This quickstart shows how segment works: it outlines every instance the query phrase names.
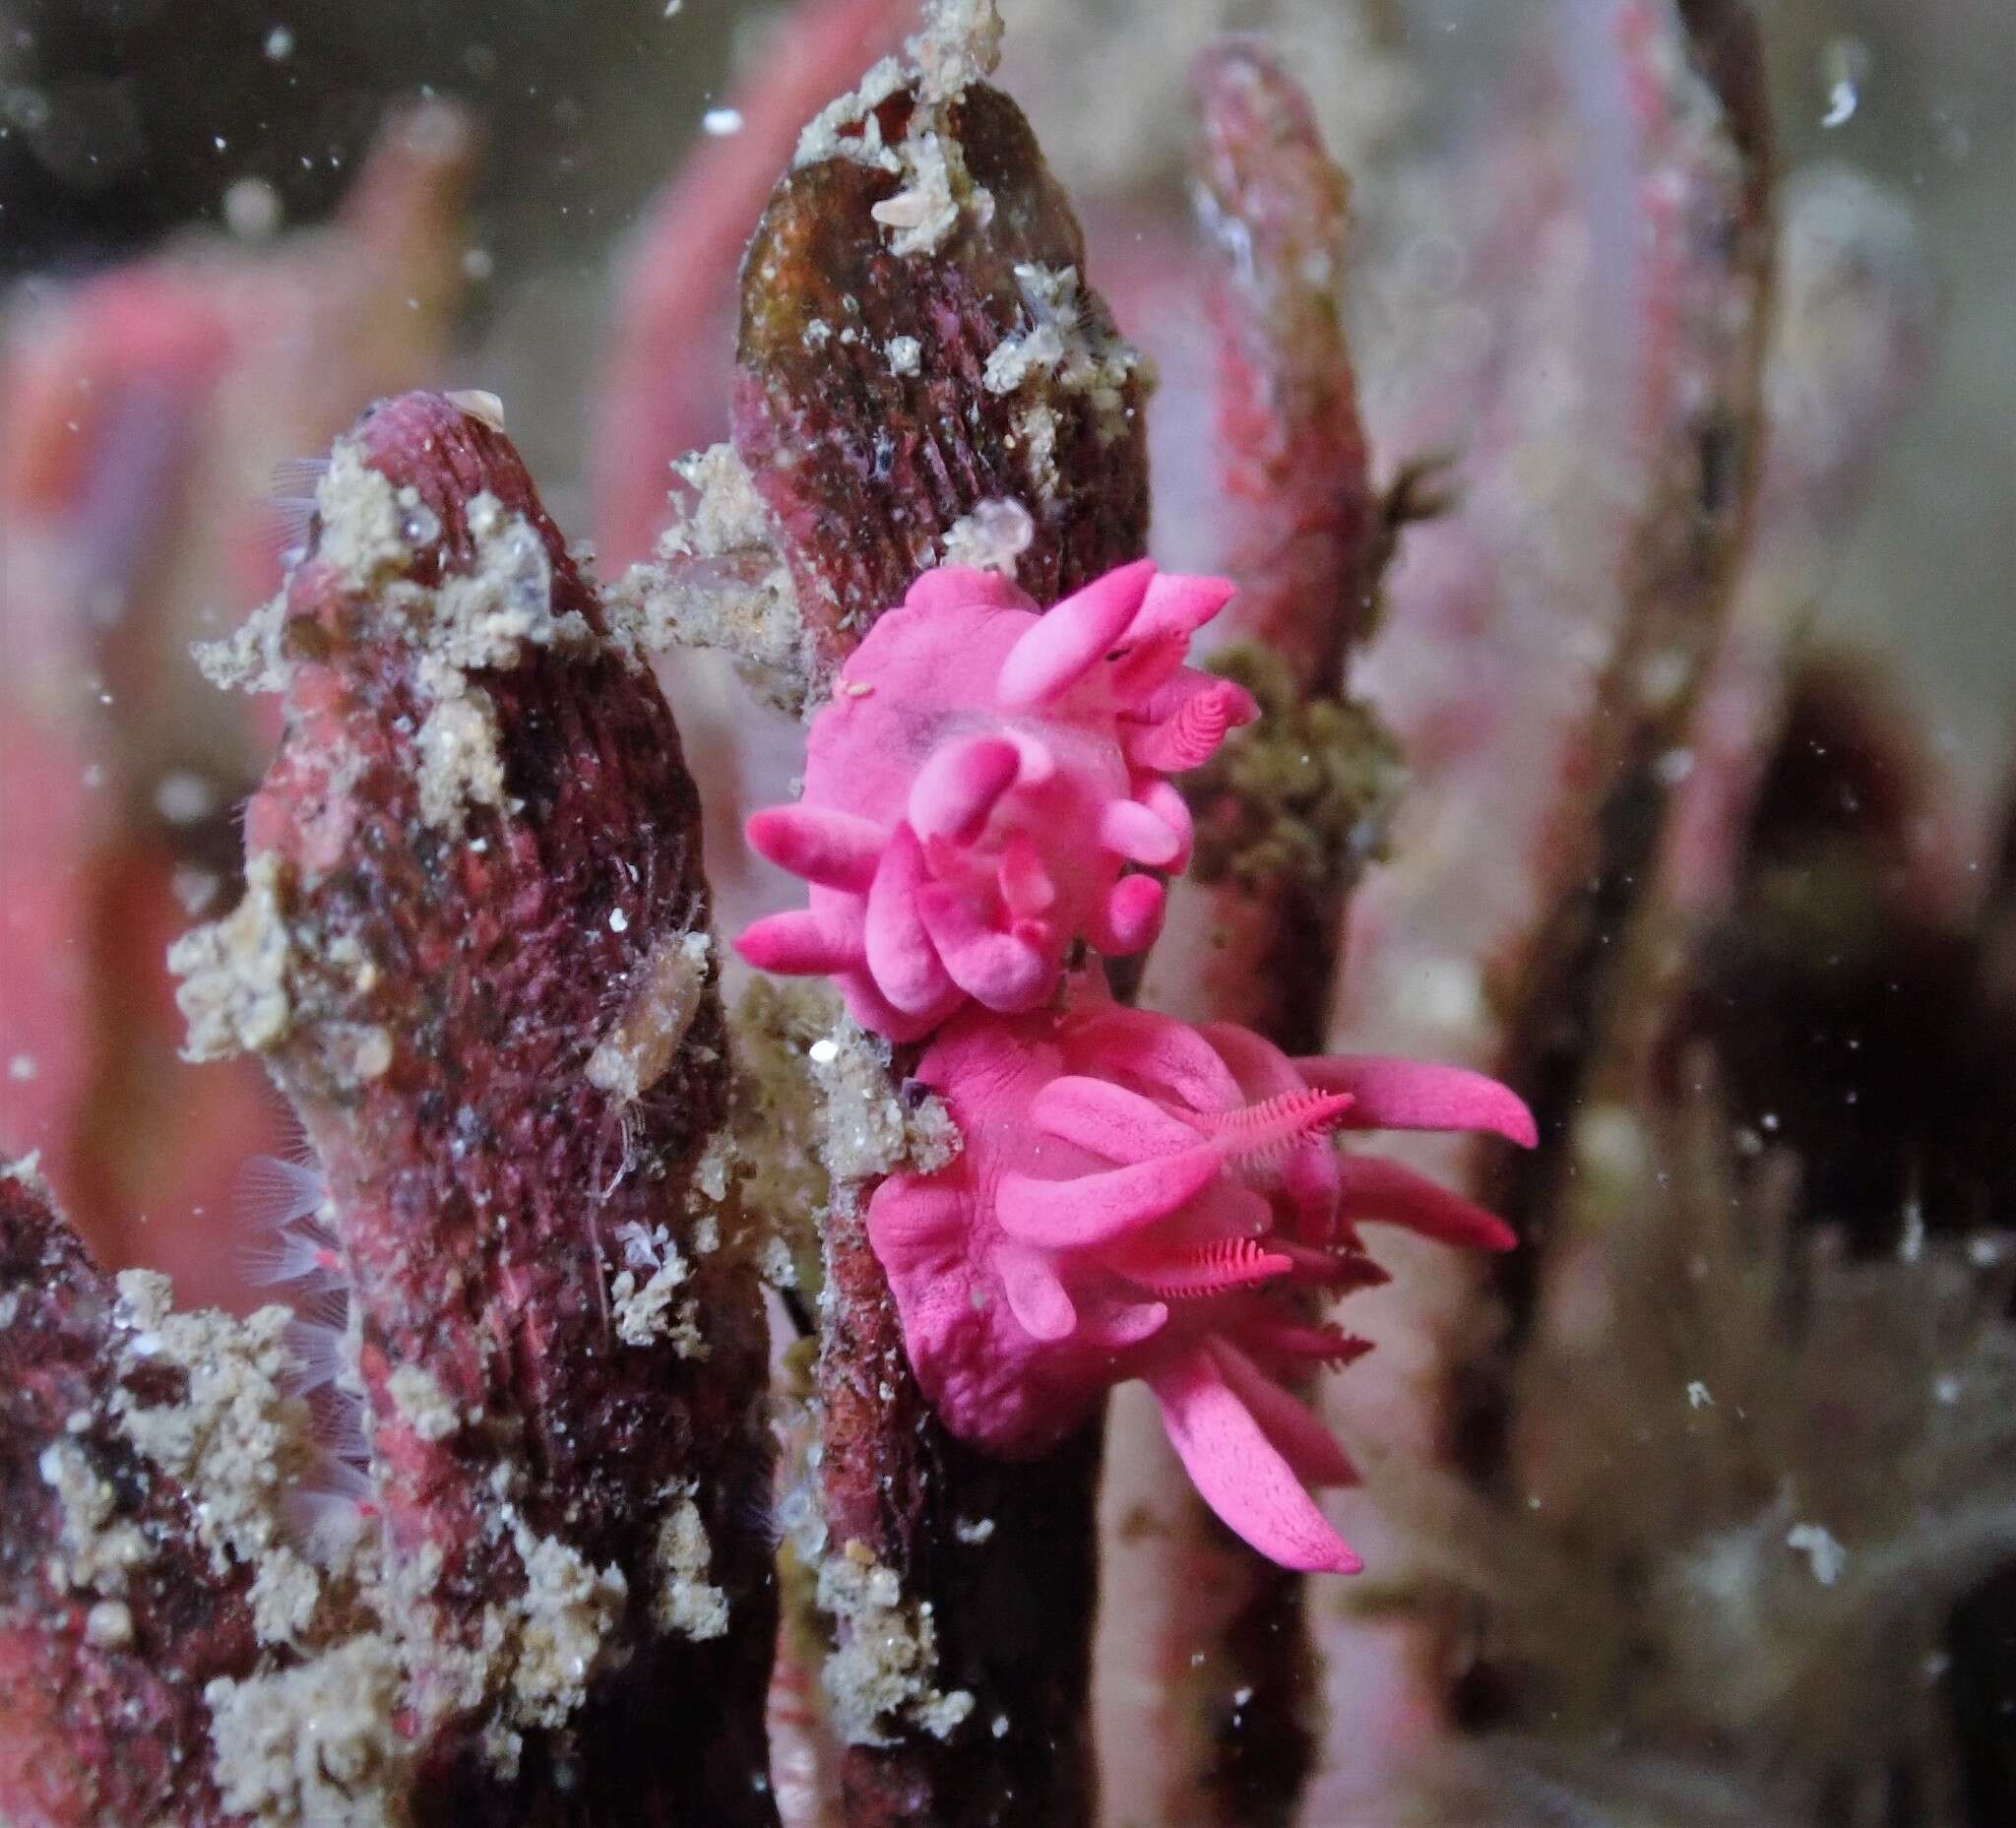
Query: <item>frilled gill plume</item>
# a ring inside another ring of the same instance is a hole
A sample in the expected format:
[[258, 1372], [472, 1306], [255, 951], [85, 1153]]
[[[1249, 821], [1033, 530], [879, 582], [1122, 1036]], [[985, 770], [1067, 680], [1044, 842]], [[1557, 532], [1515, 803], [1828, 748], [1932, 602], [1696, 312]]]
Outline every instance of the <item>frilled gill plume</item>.
[[810, 907], [757, 921], [738, 942], [749, 962], [770, 972], [834, 975], [858, 1022], [895, 1041], [922, 1039], [969, 1001], [1009, 1014], [1037, 1008], [1054, 994], [1067, 949], [1081, 938], [1108, 957], [1140, 953], [1160, 931], [1166, 891], [1156, 876], [1122, 873], [1128, 863], [1180, 872], [1191, 851], [1191, 816], [1167, 776], [1209, 760], [1228, 731], [1257, 715], [1249, 693], [1183, 663], [1189, 638], [1227, 602], [1232, 587], [1218, 580], [1159, 574], [1147, 559], [1110, 571], [1043, 615], [1009, 580], [954, 566], [927, 572], [859, 644], [811, 728], [801, 803], [759, 811], [747, 825], [752, 848], [811, 883]]
[[947, 1425], [961, 1437], [1007, 1456], [1040, 1453], [1083, 1422], [1112, 1385], [1139, 1376], [1155, 1391], [1171, 1442], [1212, 1509], [1255, 1548], [1292, 1568], [1351, 1572], [1360, 1565], [1305, 1489], [1350, 1482], [1352, 1467], [1321, 1423], [1283, 1385], [1298, 1371], [1350, 1362], [1369, 1345], [1281, 1296], [1312, 1289], [1341, 1293], [1386, 1281], [1355, 1229], [1359, 1223], [1393, 1223], [1449, 1243], [1504, 1250], [1515, 1240], [1494, 1217], [1390, 1161], [1335, 1153], [1333, 1132], [1375, 1128], [1485, 1130], [1530, 1146], [1532, 1121], [1518, 1098], [1477, 1073], [1368, 1057], [1290, 1058], [1253, 1032], [1228, 1024], [1191, 1025], [1115, 1004], [1097, 971], [1071, 976], [1059, 1007], [1012, 1019], [969, 1009], [926, 1051], [916, 1077], [946, 1101], [966, 1140], [961, 1155], [935, 1173], [897, 1173], [875, 1192], [869, 1236], [890, 1280], [918, 1380]]

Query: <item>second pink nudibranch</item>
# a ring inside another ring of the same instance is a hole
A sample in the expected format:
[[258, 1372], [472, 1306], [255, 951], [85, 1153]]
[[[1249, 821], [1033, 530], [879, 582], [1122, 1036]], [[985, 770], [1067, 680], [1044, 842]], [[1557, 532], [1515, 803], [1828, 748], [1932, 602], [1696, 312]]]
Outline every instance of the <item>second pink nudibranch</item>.
[[1395, 1224], [1448, 1243], [1502, 1250], [1515, 1240], [1498, 1219], [1391, 1161], [1338, 1152], [1334, 1133], [1380, 1128], [1482, 1130], [1530, 1147], [1535, 1129], [1524, 1103], [1504, 1087], [1470, 1071], [1361, 1056], [1292, 1059], [1251, 1031], [1220, 1023], [1199, 1028], [1115, 1004], [1096, 970], [1070, 977], [1058, 1007], [1007, 1020], [974, 1009], [953, 1020], [925, 1053], [915, 1076], [945, 1099], [964, 1138], [961, 1155], [934, 1174], [899, 1173], [880, 1184], [870, 1204], [869, 1235], [897, 1301], [910, 1357], [925, 1394], [952, 1433], [1002, 1455], [1037, 1455], [1085, 1421], [1112, 1385], [1138, 1376], [1152, 1387], [1175, 1449], [1207, 1503], [1255, 1549], [1293, 1569], [1351, 1572], [1359, 1564], [1309, 1493], [1353, 1478], [1342, 1449], [1288, 1387], [1299, 1372], [1351, 1362], [1368, 1344], [1310, 1315], [1295, 1292], [1347, 1292], [1388, 1280], [1363, 1247], [1358, 1225]]
[[756, 921], [737, 942], [748, 961], [767, 972], [833, 975], [860, 1024], [895, 1041], [925, 1037], [970, 999], [997, 1013], [1033, 1010], [1054, 994], [1067, 947], [1081, 938], [1110, 957], [1145, 948], [1161, 927], [1165, 890], [1157, 875], [1123, 873], [1127, 865], [1180, 872], [1191, 849], [1191, 818], [1169, 776], [1207, 761], [1229, 730], [1258, 715], [1245, 689], [1186, 665], [1189, 638], [1224, 606], [1233, 587], [1221, 580], [1159, 573], [1147, 559], [1110, 572], [1043, 614], [1008, 580], [956, 566], [925, 572], [901, 605], [882, 616], [850, 660], [810, 730], [801, 801], [756, 813], [747, 827], [753, 849], [810, 883], [810, 907]]

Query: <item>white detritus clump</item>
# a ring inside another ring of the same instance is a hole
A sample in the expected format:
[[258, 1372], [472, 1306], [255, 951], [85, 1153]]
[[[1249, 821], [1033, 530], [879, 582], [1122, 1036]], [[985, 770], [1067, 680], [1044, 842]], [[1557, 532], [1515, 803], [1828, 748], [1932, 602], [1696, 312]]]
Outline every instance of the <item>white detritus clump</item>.
[[83, 1443], [61, 1438], [44, 1447], [36, 1463], [39, 1477], [55, 1493], [62, 1513], [58, 1550], [46, 1565], [50, 1582], [60, 1593], [74, 1589], [114, 1597], [125, 1593], [130, 1573], [150, 1560], [153, 1550], [140, 1526], [128, 1520], [115, 1521], [118, 1497], [111, 1483], [97, 1473]]
[[438, 829], [455, 829], [460, 824], [466, 802], [494, 807], [502, 805], [505, 788], [494, 708], [486, 691], [464, 680], [461, 690], [435, 704], [418, 731], [420, 805], [422, 821]]
[[[693, 1172], [693, 1188], [703, 1199], [717, 1205], [726, 1201], [736, 1169], [738, 1154], [733, 1134], [724, 1130], [711, 1136], [696, 1163]], [[719, 1222], [712, 1214], [704, 1215], [696, 1225], [693, 1239], [695, 1249], [701, 1254], [709, 1254], [720, 1245]]]
[[292, 1017], [289, 977], [293, 947], [283, 908], [283, 862], [274, 852], [257, 852], [247, 860], [245, 895], [229, 915], [187, 932], [170, 947], [167, 962], [171, 972], [182, 979], [175, 995], [189, 1029], [182, 1056], [192, 1061], [220, 1060], [275, 1046], [287, 1034]]
[[[901, 256], [935, 252], [955, 229], [964, 211], [982, 229], [993, 218], [994, 199], [967, 170], [963, 150], [947, 126], [946, 109], [971, 84], [990, 74], [998, 62], [1002, 27], [995, 0], [932, 0], [920, 31], [906, 42], [904, 58], [886, 57], [871, 68], [855, 91], [830, 104], [802, 132], [795, 156], [794, 169], [840, 157], [902, 178], [897, 194], [872, 206], [871, 216], [891, 232], [890, 251]], [[875, 110], [907, 85], [914, 86], [916, 97], [903, 139], [893, 147], [885, 142]]]
[[[325, 525], [316, 552], [338, 571], [345, 586], [359, 591], [370, 590], [386, 569], [404, 564], [407, 555], [398, 504], [388, 479], [363, 464], [353, 444], [339, 443], [317, 485], [317, 508], [326, 513], [325, 496], [340, 512]], [[226, 637], [194, 645], [193, 654], [204, 676], [217, 687], [266, 693], [284, 691], [293, 670], [282, 652], [287, 610], [284, 590], [266, 602]]]
[[896, 153], [905, 183], [894, 195], [871, 206], [870, 216], [891, 232], [889, 250], [900, 257], [937, 252], [958, 226], [963, 212], [971, 216], [976, 227], [983, 229], [992, 221], [995, 206], [991, 192], [972, 179], [959, 141], [922, 123], [927, 110], [920, 105]]
[[972, 1714], [976, 1700], [969, 1690], [942, 1691], [935, 1685], [936, 1660], [935, 1629], [929, 1603], [905, 1604], [897, 1577], [856, 1540], [819, 1565], [816, 1604], [837, 1621], [840, 1644], [827, 1660], [822, 1676], [833, 1728], [846, 1744], [880, 1745], [891, 1742], [887, 1722], [901, 1719], [944, 1740]]
[[[534, 1530], [509, 1495], [520, 1481], [511, 1464], [502, 1461], [493, 1468], [489, 1483], [496, 1503], [485, 1525], [493, 1539], [511, 1541], [524, 1575], [523, 1590], [483, 1608], [475, 1639], [420, 1625], [433, 1717], [460, 1712], [488, 1717], [481, 1739], [490, 1767], [506, 1779], [515, 1774], [526, 1731], [563, 1727], [586, 1702], [590, 1686], [604, 1670], [620, 1666], [630, 1653], [618, 1634], [629, 1588], [620, 1566], [593, 1567], [574, 1545]], [[431, 1545], [406, 1564], [392, 1569], [378, 1605], [388, 1618], [429, 1618], [445, 1563], [438, 1548]]]
[[928, 0], [920, 30], [906, 41], [903, 57], [887, 56], [871, 67], [853, 93], [836, 99], [807, 125], [800, 137], [793, 162], [795, 169], [839, 156], [894, 172], [903, 168], [898, 153], [883, 143], [874, 111], [908, 83], [914, 80], [922, 113], [932, 112], [992, 73], [998, 64], [1003, 28], [996, 0]]
[[[164, 1277], [130, 1271], [119, 1280], [117, 1382], [104, 1412], [82, 1411], [43, 1455], [39, 1471], [62, 1504], [63, 1532], [47, 1572], [60, 1591], [94, 1595], [83, 1622], [88, 1642], [109, 1650], [132, 1642], [134, 1619], [122, 1596], [152, 1547], [141, 1526], [120, 1520], [116, 1493], [90, 1457], [89, 1430], [102, 1418], [185, 1492], [196, 1532], [219, 1573], [255, 1568], [249, 1600], [259, 1640], [287, 1644], [300, 1660], [207, 1686], [215, 1779], [228, 1810], [256, 1824], [346, 1823], [358, 1828], [407, 1828], [411, 1760], [429, 1723], [461, 1709], [484, 1714], [484, 1745], [497, 1771], [511, 1772], [528, 1732], [556, 1728], [576, 1716], [596, 1678], [629, 1653], [620, 1636], [629, 1588], [619, 1566], [593, 1567], [576, 1546], [531, 1528], [514, 1502], [511, 1466], [496, 1467], [492, 1530], [516, 1549], [523, 1589], [484, 1609], [476, 1641], [456, 1648], [425, 1627], [444, 1565], [438, 1545], [382, 1571], [368, 1547], [325, 1581], [282, 1537], [281, 1499], [317, 1466], [303, 1398], [284, 1394], [286, 1309], [267, 1308], [243, 1323], [214, 1312], [175, 1313]], [[665, 1592], [654, 1595], [669, 1627], [714, 1636], [725, 1627], [726, 1598], [711, 1587], [706, 1534], [689, 1485], [668, 1492], [657, 1548]], [[388, 1378], [389, 1400], [422, 1438], [441, 1439], [459, 1423], [455, 1408], [431, 1375], [404, 1366]], [[422, 1643], [431, 1678], [427, 1698], [410, 1689], [410, 1655]], [[135, 1388], [160, 1389], [163, 1367], [178, 1373], [171, 1401], [143, 1402]], [[398, 1724], [417, 1704], [424, 1712], [416, 1733]]]
[[172, 1364], [186, 1377], [186, 1393], [178, 1403], [144, 1406], [122, 1384], [112, 1404], [120, 1431], [139, 1453], [173, 1478], [189, 1495], [197, 1533], [220, 1576], [235, 1564], [255, 1569], [251, 1598], [256, 1633], [267, 1642], [298, 1642], [308, 1630], [323, 1591], [317, 1569], [285, 1541], [283, 1499], [312, 1469], [313, 1452], [304, 1403], [284, 1389], [289, 1365], [284, 1334], [294, 1315], [284, 1307], [269, 1305], [242, 1322], [218, 1311], [173, 1312], [167, 1279], [154, 1272], [126, 1271], [118, 1279], [122, 1376], [144, 1364]]
[[711, 1583], [712, 1553], [704, 1520], [694, 1500], [695, 1486], [689, 1483], [674, 1489], [673, 1499], [660, 1526], [653, 1554], [660, 1582], [653, 1603], [653, 1618], [661, 1631], [702, 1641], [725, 1635], [729, 1624], [729, 1606], [724, 1590]]
[[869, 68], [854, 91], [836, 98], [810, 120], [802, 131], [792, 159], [795, 170], [839, 157], [893, 172], [901, 170], [901, 160], [883, 141], [875, 111], [904, 86], [909, 77], [902, 59], [888, 55]]
[[323, 525], [316, 545], [316, 558], [336, 569], [348, 589], [365, 594], [408, 565], [410, 554], [407, 534], [407, 518], [390, 479], [364, 462], [361, 449], [353, 439], [339, 439], [316, 488], [316, 506]]
[[706, 931], [688, 931], [661, 939], [630, 975], [632, 987], [621, 1013], [591, 1054], [585, 1071], [589, 1082], [625, 1105], [634, 1103], [660, 1081], [670, 1065], [702, 1004], [712, 978], [713, 940]]
[[1061, 334], [1054, 323], [1038, 321], [1022, 335], [1005, 339], [990, 351], [981, 380], [988, 391], [1001, 396], [1022, 387], [1032, 374], [1058, 369], [1064, 357], [1064, 347]]
[[964, 566], [997, 573], [1013, 581], [1020, 558], [1034, 540], [1034, 521], [1028, 509], [1010, 497], [983, 500], [947, 530], [942, 541], [943, 564], [950, 566]]
[[204, 1691], [210, 1707], [215, 1775], [224, 1808], [275, 1828], [312, 1822], [330, 1828], [403, 1828], [407, 1815], [402, 1798], [413, 1745], [394, 1725], [406, 1698], [404, 1670], [398, 1648], [384, 1636], [366, 1633], [288, 1670], [237, 1681], [218, 1677]]
[[562, 1726], [586, 1701], [588, 1685], [603, 1659], [627, 1597], [627, 1584], [620, 1569], [612, 1564], [597, 1572], [573, 1546], [551, 1537], [537, 1537], [520, 1520], [513, 1537], [526, 1576], [526, 1589], [516, 1605], [517, 1657], [512, 1674], [511, 1713], [516, 1725], [548, 1728]]
[[45, 1204], [53, 1206], [57, 1203], [53, 1189], [41, 1167], [39, 1148], [10, 1161], [0, 1162], [0, 1181], [11, 1180], [19, 1183]]
[[1085, 396], [1095, 410], [1099, 441], [1108, 445], [1126, 434], [1128, 414], [1124, 391], [1137, 375], [1148, 378], [1144, 357], [1119, 337], [1102, 333], [1086, 321], [1080, 297], [1080, 280], [1076, 267], [1055, 269], [1032, 262], [1016, 266], [1015, 277], [1028, 314], [1029, 328], [1019, 336], [1004, 339], [989, 354], [981, 379], [987, 390], [997, 395], [1014, 394], [1038, 374], [1049, 374], [1064, 392]]
[[818, 1093], [819, 1154], [834, 1181], [851, 1181], [890, 1171], [903, 1160], [906, 1148], [902, 1105], [892, 1092], [889, 1050], [886, 1043], [844, 1017], [829, 1034], [814, 1041], [805, 1052]]
[[[352, 440], [339, 440], [317, 484], [316, 505], [323, 524], [316, 544], [316, 559], [334, 568], [345, 587], [360, 594], [372, 592], [390, 574], [404, 569], [410, 558], [407, 516], [389, 479], [363, 462], [361, 451]], [[264, 693], [284, 690], [292, 669], [282, 654], [282, 638], [286, 617], [284, 592], [261, 607], [227, 638], [196, 645], [195, 656], [205, 676], [219, 687]]]
[[934, 1095], [927, 1095], [910, 1110], [893, 1089], [890, 1049], [886, 1043], [845, 1017], [806, 1050], [813, 1079], [819, 1093], [820, 1156], [834, 1182], [858, 1181], [908, 1165], [926, 1174], [946, 1165], [957, 1155], [961, 1139], [947, 1106]]
[[192, 652], [201, 672], [211, 684], [224, 690], [243, 690], [257, 695], [284, 691], [291, 670], [281, 651], [286, 608], [284, 591], [257, 608], [226, 637], [195, 644]]
[[885, 350], [892, 374], [903, 377], [915, 376], [921, 371], [921, 344], [914, 336], [897, 335], [889, 340]]
[[[379, 978], [378, 969], [352, 940], [338, 939], [317, 957], [313, 947], [303, 948], [285, 918], [284, 885], [290, 882], [292, 865], [274, 852], [260, 851], [248, 858], [245, 892], [237, 907], [220, 920], [193, 928], [169, 947], [168, 966], [183, 980], [175, 994], [188, 1028], [182, 1056], [193, 1061], [219, 1060], [276, 1047], [293, 1033], [303, 963], [346, 969], [352, 992], [366, 996]], [[314, 1040], [323, 1067], [340, 1087], [355, 1088], [381, 1077], [392, 1067], [396, 1047], [391, 1032], [380, 1024], [328, 1018], [315, 1026]], [[317, 970], [314, 979], [326, 985], [327, 975]]]
[[997, 1526], [991, 1517], [975, 1521], [959, 1520], [955, 1522], [955, 1538], [961, 1544], [973, 1546], [981, 1545], [991, 1539]]
[[421, 673], [509, 667], [520, 662], [527, 645], [564, 650], [596, 650], [596, 637], [584, 615], [572, 609], [555, 614], [552, 604], [553, 575], [550, 554], [538, 531], [521, 515], [508, 514], [500, 499], [484, 490], [470, 498], [465, 514], [474, 549], [474, 566], [469, 573], [447, 575], [432, 592], [403, 585], [388, 594], [392, 603], [418, 611], [425, 618], [421, 630], [427, 651]]
[[[566, 652], [595, 652], [601, 644], [579, 611], [554, 612], [552, 561], [540, 533], [522, 516], [508, 514], [499, 499], [485, 490], [471, 498], [465, 513], [474, 548], [474, 566], [469, 573], [445, 576], [433, 591], [401, 582], [383, 592], [388, 606], [407, 614], [411, 634], [423, 651], [415, 675], [417, 686], [435, 701], [418, 733], [420, 809], [423, 821], [442, 830], [459, 831], [468, 804], [502, 806], [507, 797], [495, 711], [488, 694], [468, 676], [473, 671], [517, 666], [529, 645]], [[427, 512], [414, 498], [406, 515]]]
[[399, 1415], [422, 1441], [437, 1442], [456, 1432], [464, 1420], [458, 1409], [431, 1374], [418, 1365], [405, 1364], [396, 1367], [387, 1379], [387, 1391]]
[[955, 98], [973, 84], [991, 75], [999, 64], [1004, 28], [997, 0], [926, 0], [920, 31], [906, 41], [905, 51], [917, 74], [920, 95], [929, 102]]
[[707, 1355], [696, 1305], [690, 1300], [674, 1305], [675, 1292], [692, 1277], [692, 1265], [679, 1253], [663, 1225], [648, 1232], [642, 1225], [633, 1223], [620, 1228], [616, 1234], [628, 1265], [611, 1280], [609, 1295], [617, 1336], [624, 1344], [643, 1347], [664, 1338], [670, 1341], [681, 1357], [702, 1358]]
[[[426, 824], [458, 831], [467, 804], [503, 805], [506, 795], [494, 709], [488, 694], [469, 679], [471, 671], [516, 665], [528, 645], [564, 651], [612, 652], [635, 659], [622, 639], [602, 643], [580, 612], [553, 612], [551, 557], [537, 529], [485, 490], [472, 497], [465, 511], [474, 552], [471, 571], [446, 576], [431, 590], [408, 579], [415, 550], [441, 538], [441, 522], [411, 485], [399, 488], [367, 463], [355, 439], [339, 440], [317, 486], [316, 562], [334, 570], [346, 590], [378, 599], [405, 637], [422, 652], [415, 682], [432, 703], [418, 732], [420, 810]], [[290, 670], [280, 655], [284, 598], [262, 609], [229, 639], [198, 649], [199, 663], [214, 682], [256, 690], [283, 690]]]
[[904, 1162], [918, 1173], [928, 1175], [948, 1166], [959, 1154], [963, 1146], [963, 1138], [947, 1104], [937, 1094], [926, 1094], [907, 1112]]
[[1054, 500], [1062, 479], [1055, 460], [1060, 420], [1055, 409], [1040, 401], [1030, 406], [1017, 420], [1017, 433], [1022, 443], [1024, 467], [1043, 501]]
[[734, 658], [738, 671], [768, 701], [794, 712], [802, 707], [815, 664], [794, 586], [754, 478], [729, 445], [723, 443], [678, 460], [672, 467], [692, 498], [676, 510], [652, 561], [633, 566], [608, 598], [612, 624], [626, 628], [633, 643], [650, 652], [677, 646], [721, 650]]

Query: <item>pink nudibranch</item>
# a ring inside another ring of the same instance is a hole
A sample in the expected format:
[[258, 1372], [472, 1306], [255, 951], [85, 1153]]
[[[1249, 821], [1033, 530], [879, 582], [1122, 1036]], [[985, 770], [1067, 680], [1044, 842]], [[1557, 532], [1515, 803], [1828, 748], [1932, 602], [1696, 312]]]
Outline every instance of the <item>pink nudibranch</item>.
[[1081, 938], [1108, 957], [1140, 952], [1160, 931], [1165, 892], [1157, 876], [1121, 873], [1128, 863], [1179, 873], [1192, 846], [1190, 814], [1167, 776], [1209, 760], [1228, 731], [1258, 714], [1244, 689], [1184, 664], [1190, 637], [1223, 607], [1233, 590], [1226, 581], [1158, 573], [1146, 559], [1111, 571], [1040, 616], [1032, 599], [999, 576], [951, 566], [926, 572], [860, 643], [811, 725], [800, 802], [756, 812], [746, 826], [752, 849], [810, 883], [809, 907], [755, 921], [736, 943], [752, 965], [776, 973], [834, 976], [858, 1023], [895, 1041], [922, 1039], [970, 1000], [1000, 1013], [1032, 1011], [1053, 996], [1068, 947]]
[[1004, 1456], [1039, 1454], [1088, 1418], [1112, 1385], [1138, 1376], [1152, 1387], [1172, 1443], [1204, 1499], [1251, 1546], [1292, 1569], [1352, 1572], [1360, 1565], [1310, 1494], [1354, 1477], [1341, 1448], [1283, 1381], [1299, 1369], [1350, 1362], [1368, 1345], [1279, 1297], [1285, 1290], [1348, 1292], [1387, 1280], [1360, 1242], [1356, 1225], [1389, 1222], [1453, 1244], [1504, 1250], [1514, 1237], [1495, 1217], [1388, 1160], [1338, 1154], [1332, 1133], [1368, 1128], [1479, 1130], [1532, 1146], [1533, 1119], [1515, 1094], [1475, 1072], [1361, 1056], [1292, 1060], [1254, 1033], [1226, 1023], [1199, 1028], [1115, 1004], [1097, 969], [1070, 977], [1057, 1006], [1006, 1020], [975, 1008], [955, 1017], [926, 1051], [915, 1076], [945, 1099], [964, 1138], [961, 1155], [937, 1172], [893, 1174], [872, 1195], [867, 1230], [897, 1301], [910, 1357], [924, 1393], [952, 1433]]

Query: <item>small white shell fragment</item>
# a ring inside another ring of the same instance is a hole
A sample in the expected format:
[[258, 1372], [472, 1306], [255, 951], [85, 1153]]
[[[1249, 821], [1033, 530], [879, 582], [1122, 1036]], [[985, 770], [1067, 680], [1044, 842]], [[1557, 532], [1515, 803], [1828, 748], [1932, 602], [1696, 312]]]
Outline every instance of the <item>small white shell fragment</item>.
[[501, 433], [505, 430], [505, 414], [503, 403], [497, 394], [483, 390], [462, 390], [449, 392], [445, 397], [458, 409]]

